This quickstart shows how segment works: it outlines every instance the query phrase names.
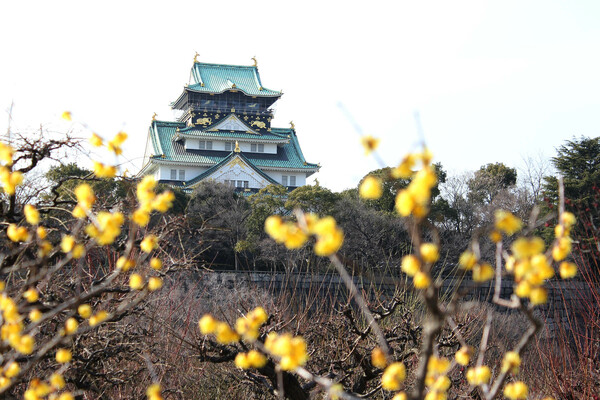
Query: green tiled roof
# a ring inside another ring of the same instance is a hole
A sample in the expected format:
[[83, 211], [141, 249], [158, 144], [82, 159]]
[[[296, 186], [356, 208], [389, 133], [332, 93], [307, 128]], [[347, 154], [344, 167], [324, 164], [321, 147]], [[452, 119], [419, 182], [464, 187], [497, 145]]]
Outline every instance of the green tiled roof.
[[221, 138], [233, 138], [250, 139], [263, 141], [284, 141], [288, 139], [287, 135], [271, 132], [267, 132], [259, 134], [249, 133], [241, 131], [219, 131], [203, 130], [196, 127], [186, 127], [184, 128], [180, 128], [179, 133], [184, 135]]
[[281, 96], [281, 92], [267, 89], [263, 87], [260, 78], [257, 67], [253, 66], [241, 66], [214, 64], [195, 62], [191, 71], [191, 80], [187, 89], [195, 92], [206, 93], [221, 93], [232, 88], [237, 89], [248, 95], [254, 96], [275, 97]]
[[[155, 153], [154, 160], [158, 160], [209, 165], [217, 164], [232, 153], [228, 151], [210, 150], [186, 150], [181, 141], [172, 140], [177, 134], [177, 127], [182, 131], [185, 127], [185, 123], [179, 122], [153, 121], [150, 130], [151, 139]], [[294, 129], [272, 128], [271, 136], [247, 134], [243, 133], [215, 132], [215, 137], [232, 138], [245, 135], [257, 139], [264, 137], [285, 137], [290, 136], [289, 142], [277, 147], [277, 154], [261, 153], [244, 153], [245, 158], [255, 166], [261, 169], [270, 168], [285, 168], [310, 171], [314, 171], [320, 167], [316, 164], [307, 163], [302, 153]]]

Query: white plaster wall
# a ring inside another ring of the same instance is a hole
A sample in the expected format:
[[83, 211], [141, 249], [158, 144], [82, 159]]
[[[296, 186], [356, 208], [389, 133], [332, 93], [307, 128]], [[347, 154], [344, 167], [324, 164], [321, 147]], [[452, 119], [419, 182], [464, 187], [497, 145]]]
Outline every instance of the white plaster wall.
[[[185, 149], [200, 149], [200, 144], [199, 146], [200, 139], [195, 139], [185, 138]], [[225, 145], [226, 141], [219, 141], [207, 139], [206, 140], [212, 141], [212, 150], [216, 150], [225, 151]], [[273, 154], [277, 154], [277, 145], [268, 143], [264, 145], [264, 153]], [[251, 152], [251, 143], [247, 142], [239, 142], [240, 150], [243, 152]], [[235, 144], [235, 140], [231, 140], [231, 143]]]
[[202, 173], [208, 169], [205, 167], [183, 166], [175, 166], [161, 165], [157, 174], [156, 178], [160, 180], [171, 180], [171, 169], [177, 169], [177, 178], [179, 175], [179, 170], [185, 170], [185, 179], [186, 181], [190, 180], [194, 178]]
[[290, 185], [289, 176], [296, 176], [296, 183], [295, 187], [302, 186], [306, 185], [306, 173], [291, 172], [271, 171], [262, 171], [264, 172], [277, 182], [281, 184], [282, 182], [282, 176], [284, 175], [288, 176], [288, 186]]

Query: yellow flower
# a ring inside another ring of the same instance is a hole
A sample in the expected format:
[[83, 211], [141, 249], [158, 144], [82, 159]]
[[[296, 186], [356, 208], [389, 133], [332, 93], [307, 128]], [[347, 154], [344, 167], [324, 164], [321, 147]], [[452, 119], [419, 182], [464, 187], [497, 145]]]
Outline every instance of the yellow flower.
[[235, 358], [234, 363], [238, 368], [243, 369], [247, 369], [251, 368], [251, 366], [246, 353], [238, 353]]
[[457, 363], [463, 366], [467, 366], [469, 364], [472, 351], [469, 346], [462, 346], [460, 350], [455, 353], [455, 359]]
[[471, 270], [477, 262], [477, 258], [473, 252], [467, 250], [460, 255], [459, 262], [460, 267], [466, 270]]
[[411, 214], [416, 205], [415, 201], [408, 190], [402, 190], [397, 194], [395, 203], [396, 209], [401, 216], [405, 217]]
[[47, 232], [45, 228], [40, 226], [41, 227], [38, 227], [36, 231], [37, 235], [40, 239], [45, 239], [47, 235]]
[[431, 279], [428, 274], [420, 271], [415, 274], [413, 281], [415, 288], [420, 289], [424, 289], [428, 288], [431, 284]]
[[446, 373], [449, 369], [451, 365], [450, 360], [442, 357], [438, 357], [432, 356], [428, 362], [427, 368], [428, 374], [437, 375], [442, 375]]
[[250, 341], [256, 340], [259, 335], [259, 328], [268, 320], [268, 315], [262, 307], [258, 307], [251, 311], [245, 316], [237, 319], [235, 329], [237, 333], [241, 335], [246, 339]]
[[515, 289], [515, 294], [519, 297], [524, 298], [529, 296], [532, 290], [531, 286], [528, 281], [523, 281], [519, 283], [518, 284]]
[[161, 392], [161, 388], [160, 384], [156, 383], [152, 383], [147, 389], [146, 393], [148, 400], [162, 400]]
[[128, 135], [124, 132], [119, 132], [113, 139], [108, 142], [107, 146], [108, 150], [115, 153], [115, 155], [118, 155], [122, 154], [122, 150], [121, 146], [125, 140], [126, 140]]
[[121, 232], [121, 226], [124, 221], [123, 215], [119, 212], [113, 213], [102, 211], [97, 214], [97, 221], [98, 227], [92, 224], [88, 225], [86, 228], [86, 233], [95, 239], [99, 245], [105, 245], [113, 243], [115, 239]]
[[491, 231], [489, 237], [492, 242], [497, 243], [501, 241], [502, 240], [502, 236], [500, 232], [499, 231], [494, 229], [494, 230]]
[[92, 309], [90, 305], [86, 304], [82, 304], [78, 306], [78, 313], [82, 318], [86, 319], [90, 317], [92, 313]]
[[34, 303], [35, 302], [39, 299], [39, 295], [36, 289], [32, 288], [29, 288], [28, 290], [23, 293], [23, 297], [30, 303]]
[[567, 237], [563, 237], [558, 239], [556, 244], [552, 250], [552, 255], [555, 261], [560, 261], [566, 258], [571, 251], [571, 239]]
[[94, 162], [93, 170], [97, 177], [102, 178], [113, 178], [116, 174], [117, 171], [116, 168], [117, 167], [105, 165], [102, 163], [95, 161]]
[[437, 399], [438, 399], [440, 394], [441, 395], [448, 390], [451, 384], [451, 383], [450, 379], [446, 376], [438, 376], [433, 383], [430, 387], [430, 388], [434, 391], [429, 393], [433, 393], [437, 392], [438, 397], [431, 397]]
[[66, 235], [62, 237], [61, 244], [61, 249], [64, 253], [68, 253], [72, 251], [76, 243], [74, 237], [70, 235]]
[[137, 290], [141, 289], [144, 283], [143, 279], [140, 274], [135, 273], [130, 276], [129, 283], [129, 285], [132, 290]]
[[53, 373], [55, 374], [52, 374], [49, 380], [50, 383], [53, 388], [58, 389], [62, 389], [66, 384], [64, 379], [63, 376], [57, 373]]
[[9, 145], [3, 144], [5, 143], [0, 142], [0, 161], [2, 161], [8, 166], [12, 166], [13, 162], [14, 149]]
[[8, 378], [12, 378], [16, 376], [20, 373], [20, 367], [18, 363], [14, 361], [10, 361], [6, 366], [4, 370], [4, 375]]
[[397, 393], [392, 399], [393, 400], [407, 400], [408, 398], [406, 393], [404, 392], [399, 392], [401, 393]]
[[237, 353], [235, 360], [235, 365], [242, 369], [257, 368], [261, 368], [267, 363], [267, 358], [261, 353], [256, 350], [252, 350], [247, 353]]
[[[58, 398], [57, 400], [73, 400], [75, 399], [72, 393], [68, 392], [63, 392]], [[159, 399], [155, 399], [153, 400], [157, 400]]]
[[125, 272], [126, 271], [127, 271], [133, 267], [135, 267], [136, 263], [135, 259], [127, 258], [122, 256], [117, 260], [116, 267], [116, 268], [121, 270]]
[[17, 343], [13, 343], [15, 344], [15, 350], [16, 350], [21, 353], [27, 355], [32, 353], [34, 348], [35, 344], [34, 338], [29, 335], [25, 335], [21, 337], [20, 337]]
[[507, 384], [504, 390], [504, 396], [512, 400], [525, 400], [528, 395], [528, 388], [526, 384], [521, 381], [516, 382]]
[[416, 161], [416, 156], [412, 154], [409, 154], [403, 158], [399, 166], [392, 170], [392, 177], [396, 179], [402, 178], [403, 179], [408, 179], [412, 176]]
[[384, 369], [387, 364], [387, 360], [385, 354], [381, 348], [377, 347], [375, 348], [374, 348], [371, 354], [371, 360], [373, 365], [377, 368]]
[[92, 327], [96, 326], [105, 321], [109, 316], [107, 312], [103, 310], [96, 313], [97, 314], [91, 316], [89, 320], [89, 325]]
[[85, 210], [89, 210], [95, 202], [96, 198], [93, 190], [90, 185], [86, 183], [82, 183], [75, 188], [74, 193], [77, 199], [79, 206]]
[[150, 219], [150, 214], [146, 211], [141, 209], [137, 209], [132, 215], [131, 218], [134, 223], [141, 227], [144, 227], [149, 223]]
[[64, 111], [61, 116], [61, 118], [67, 121], [72, 121], [72, 113], [69, 111]]
[[538, 237], [528, 238], [520, 237], [512, 244], [511, 248], [514, 255], [517, 260], [527, 258], [533, 256], [537, 254], [543, 253], [545, 247], [544, 243], [542, 239]]
[[382, 376], [381, 380], [382, 384], [382, 388], [392, 391], [400, 389], [402, 383], [406, 377], [406, 369], [403, 363], [399, 362], [396, 362], [389, 365], [385, 370]]
[[372, 136], [368, 135], [361, 138], [361, 142], [363, 146], [365, 149], [365, 155], [369, 155], [372, 151], [376, 150], [381, 140]]
[[24, 212], [27, 222], [32, 225], [36, 225], [39, 224], [40, 218], [39, 212], [38, 211], [33, 205], [29, 204], [26, 204], [24, 208]]
[[479, 367], [474, 367], [467, 370], [467, 380], [471, 386], [476, 386], [486, 384], [490, 381], [491, 373], [489, 367], [485, 366], [481, 366]]
[[413, 255], [407, 255], [402, 258], [401, 267], [402, 271], [406, 273], [409, 276], [414, 277], [420, 270], [420, 263], [417, 257]]
[[519, 366], [521, 365], [521, 359], [518, 353], [513, 351], [511, 351], [506, 353], [503, 359], [502, 366], [502, 373], [505, 373], [509, 371], [514, 374], [517, 374], [519, 370]]
[[89, 140], [92, 145], [96, 147], [100, 147], [103, 145], [103, 141], [101, 137], [95, 133], [93, 133]]
[[506, 233], [508, 235], [512, 235], [520, 230], [521, 230], [523, 224], [521, 220], [508, 211], [500, 210], [496, 210], [495, 215], [495, 225], [496, 229]]
[[367, 176], [360, 185], [359, 190], [359, 194], [361, 198], [366, 199], [378, 199], [382, 196], [383, 190], [383, 186], [381, 181], [379, 178], [371, 176]]
[[11, 172], [6, 168], [2, 166], [0, 169], [0, 181], [2, 184], [5, 192], [9, 195], [14, 195], [16, 191], [16, 187], [22, 183], [23, 179], [23, 175], [20, 171]]
[[211, 315], [207, 314], [206, 314], [200, 319], [199, 323], [199, 327], [202, 334], [207, 335], [215, 332], [216, 330], [218, 321], [214, 319]]
[[284, 224], [285, 234], [284, 241], [284, 245], [289, 249], [296, 249], [300, 248], [305, 244], [309, 237], [294, 223], [289, 222]]
[[491, 280], [494, 276], [495, 271], [493, 267], [488, 263], [481, 264], [475, 264], [472, 275], [475, 282], [485, 282]]
[[548, 295], [546, 289], [541, 287], [535, 287], [537, 288], [532, 288], [530, 294], [529, 292], [529, 296], [531, 303], [535, 305], [544, 304], [547, 302]]
[[560, 264], [559, 268], [559, 272], [562, 279], [568, 279], [574, 277], [577, 273], [577, 265], [571, 262], [564, 261]]
[[34, 309], [30, 311], [29, 315], [29, 319], [33, 322], [37, 322], [41, 319], [43, 315], [41, 311], [37, 309]]
[[155, 258], [151, 258], [150, 263], [151, 268], [152, 268], [155, 270], [160, 270], [162, 267], [162, 262], [160, 259], [153, 257]]
[[237, 342], [241, 339], [236, 332], [232, 330], [228, 324], [224, 322], [217, 322], [215, 332], [215, 336], [217, 341], [222, 344], [228, 344]]
[[77, 330], [79, 325], [76, 319], [72, 317], [66, 320], [65, 325], [65, 333], [69, 335], [74, 334]]
[[265, 348], [271, 353], [281, 358], [280, 363], [280, 367], [284, 370], [289, 371], [305, 364], [308, 359], [306, 343], [302, 337], [293, 337], [288, 333], [278, 335], [272, 331], [265, 341]]
[[175, 197], [174, 193], [170, 191], [166, 191], [156, 196], [152, 202], [152, 208], [157, 211], [163, 213], [169, 210], [172, 206], [173, 200], [174, 202]]
[[314, 248], [316, 254], [320, 256], [328, 256], [338, 251], [342, 247], [344, 236], [341, 230], [337, 227], [335, 219], [330, 216], [326, 216], [314, 224], [314, 231], [317, 237], [317, 241]]
[[158, 238], [154, 235], [147, 235], [142, 241], [140, 245], [141, 250], [147, 253], [151, 253], [158, 245]]
[[23, 242], [28, 240], [29, 238], [29, 234], [26, 228], [24, 227], [17, 227], [17, 225], [13, 224], [9, 224], [8, 228], [7, 229], [7, 235], [10, 240], [14, 242]]
[[162, 279], [158, 277], [150, 277], [148, 281], [148, 289], [151, 291], [155, 291], [161, 288], [163, 284]]
[[73, 217], [77, 218], [78, 219], [82, 219], [86, 217], [87, 215], [86, 210], [82, 207], [78, 205], [76, 205], [73, 209], [72, 213]]
[[423, 243], [420, 247], [420, 251], [422, 259], [426, 262], [431, 263], [435, 263], [439, 258], [439, 253], [438, 246], [432, 243]]
[[572, 227], [576, 222], [576, 219], [575, 215], [570, 212], [563, 212], [560, 219], [561, 222], [567, 229]]
[[56, 353], [56, 361], [59, 363], [67, 363], [71, 361], [72, 357], [71, 351], [67, 349], [58, 349]]

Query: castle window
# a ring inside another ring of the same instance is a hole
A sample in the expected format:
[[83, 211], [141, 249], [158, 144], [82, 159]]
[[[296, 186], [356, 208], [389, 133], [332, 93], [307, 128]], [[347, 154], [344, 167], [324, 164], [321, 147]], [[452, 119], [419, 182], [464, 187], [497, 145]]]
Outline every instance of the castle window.
[[282, 185], [284, 186], [288, 186], [288, 176], [284, 175], [282, 177]]
[[225, 142], [225, 150], [228, 151], [232, 151], [234, 150], [234, 146], [235, 146], [233, 142]]
[[290, 186], [296, 186], [296, 176], [290, 176], [289, 180], [290, 182]]
[[179, 179], [180, 181], [184, 181], [185, 179], [185, 170], [179, 170]]
[[199, 143], [199, 148], [204, 150], [204, 149], [208, 150], [212, 150], [212, 141], [206, 141], [200, 140]]
[[251, 152], [256, 152], [263, 153], [264, 151], [264, 144], [258, 144], [255, 143], [251, 144]]
[[175, 169], [171, 169], [170, 172], [170, 176], [171, 180], [176, 180], [177, 178], [177, 170]]

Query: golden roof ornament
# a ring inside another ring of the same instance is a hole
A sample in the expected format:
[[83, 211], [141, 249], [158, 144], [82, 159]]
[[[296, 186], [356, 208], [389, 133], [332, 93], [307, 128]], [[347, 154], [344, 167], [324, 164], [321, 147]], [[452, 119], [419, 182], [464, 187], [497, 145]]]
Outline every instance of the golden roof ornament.
[[256, 56], [252, 57], [251, 60], [253, 60], [253, 66], [256, 67], [257, 67], [257, 61]]
[[156, 121], [157, 114], [158, 113], [154, 112], [152, 117], [152, 121]]
[[234, 152], [236, 153], [240, 153], [241, 152], [238, 141], [236, 139], [235, 146]]
[[290, 121], [289, 124], [290, 124], [290, 128], [293, 130], [295, 130], [295, 125], [293, 121]]
[[194, 63], [197, 63], [198, 61], [199, 53], [197, 52], [195, 52], [194, 61]]

